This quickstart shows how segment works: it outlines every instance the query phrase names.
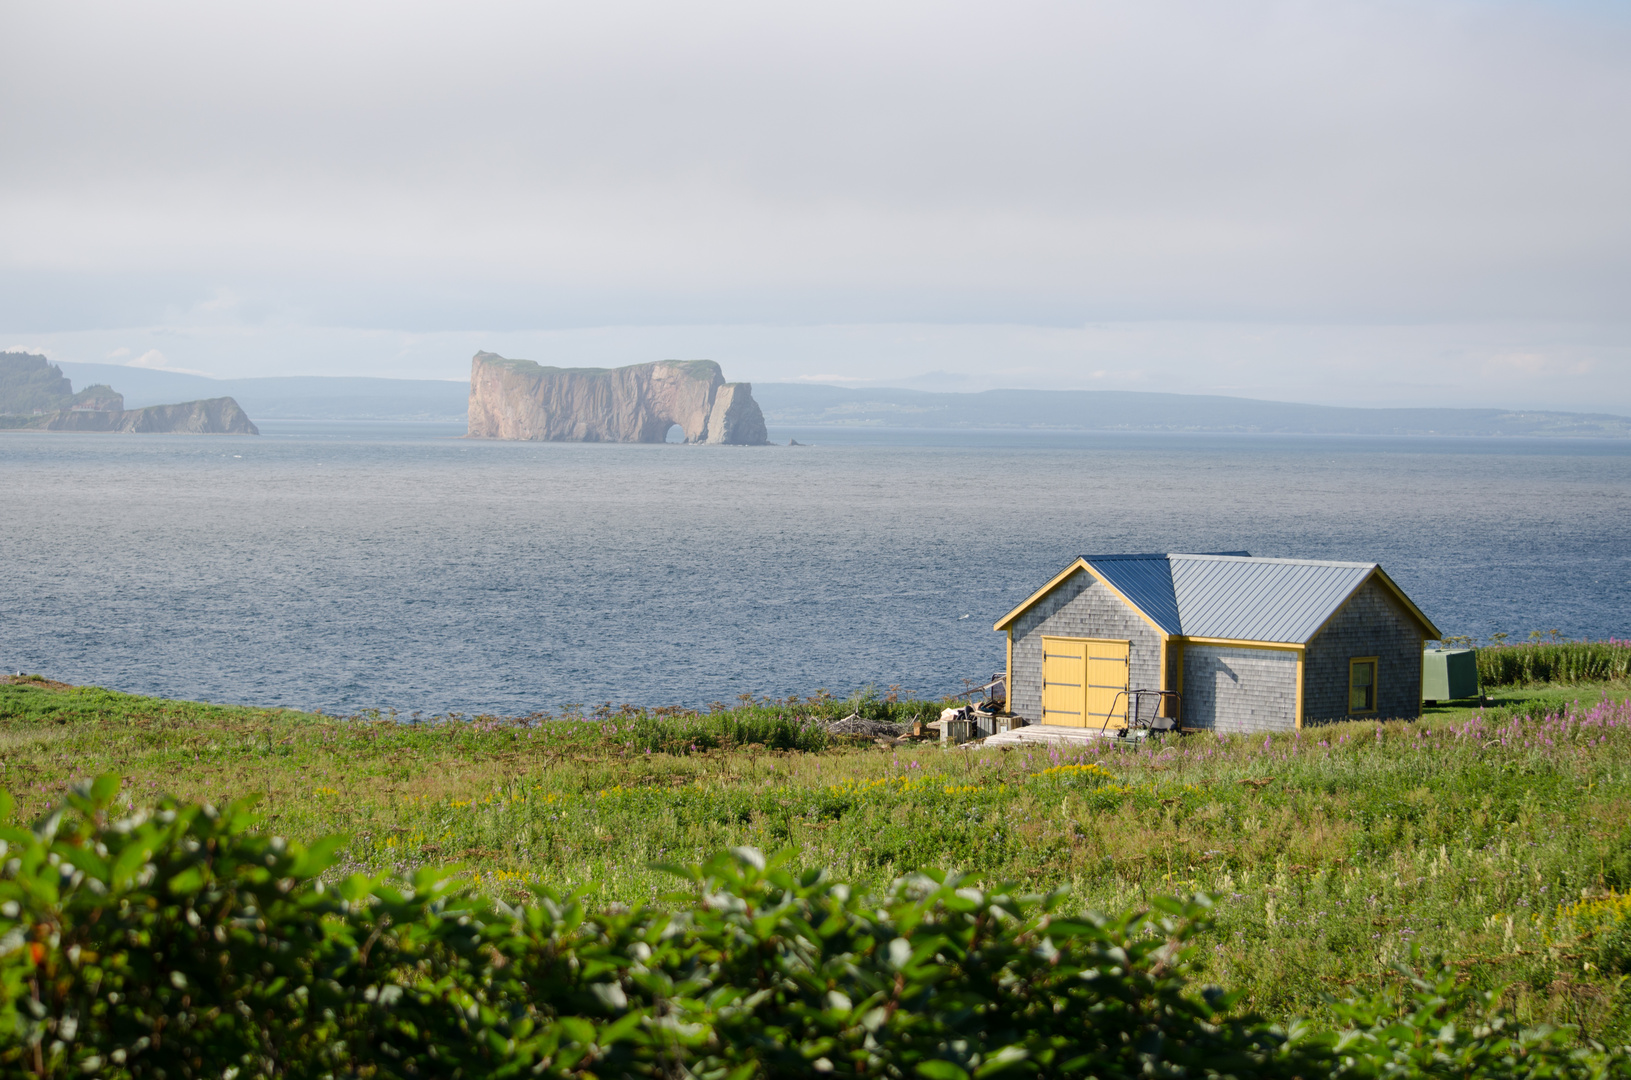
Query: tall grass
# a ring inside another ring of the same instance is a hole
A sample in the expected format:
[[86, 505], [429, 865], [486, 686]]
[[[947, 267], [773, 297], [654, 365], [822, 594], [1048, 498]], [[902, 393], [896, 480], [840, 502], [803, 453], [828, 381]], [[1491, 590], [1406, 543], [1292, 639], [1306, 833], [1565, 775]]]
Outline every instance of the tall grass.
[[1480, 684], [1485, 687], [1520, 686], [1549, 683], [1619, 680], [1631, 677], [1631, 642], [1616, 640], [1596, 641], [1529, 642], [1481, 647], [1477, 654]]
[[[738, 1080], [825, 1076], [887, 1079], [1249, 1077], [1261, 1080], [1481, 1077], [1485, 1080], [1598, 1080], [1631, 1074], [1627, 1048], [1580, 1045], [1573, 1030], [1516, 1024], [1495, 993], [1471, 988], [1443, 961], [1399, 965], [1405, 988], [1371, 987], [1336, 1007], [1337, 1023], [1277, 1025], [1235, 1010], [1228, 992], [1189, 981], [1212, 901], [1163, 897], [1119, 916], [1074, 917], [1066, 894], [1030, 895], [1008, 884], [979, 890], [958, 875], [926, 869], [869, 896], [817, 869], [791, 873], [788, 851], [769, 856], [745, 847], [676, 872], [686, 885], [650, 908], [614, 910], [544, 887], [517, 908], [463, 889], [433, 868], [394, 881], [357, 875], [329, 883], [338, 836], [307, 847], [257, 829], [247, 807], [165, 803], [120, 817], [119, 779], [106, 774], [81, 787], [30, 830], [0, 825], [8, 854], [0, 881], [0, 1073], [43, 1080], [357, 1076], [401, 1080], [729, 1077]], [[1610, 904], [1569, 916], [1600, 928]], [[1057, 766], [1054, 774], [1092, 778], [1094, 767]], [[12, 803], [0, 791], [0, 823]]]
[[609, 714], [607, 719], [372, 722], [144, 699], [99, 690], [0, 685], [0, 786], [15, 793], [24, 819], [45, 813], [72, 780], [113, 772], [138, 806], [168, 794], [218, 804], [258, 791], [270, 830], [303, 843], [334, 832], [349, 836], [337, 870], [375, 874], [456, 862], [475, 890], [515, 902], [536, 885], [587, 890], [592, 905], [652, 903], [672, 886], [653, 863], [694, 862], [739, 845], [788, 852], [795, 868], [827, 867], [859, 889], [878, 891], [919, 866], [959, 868], [979, 884], [1010, 880], [1041, 891], [1064, 885], [1084, 908], [1124, 912], [1160, 896], [1205, 891], [1217, 897], [1215, 926], [1198, 940], [1203, 977], [1243, 991], [1242, 1006], [1279, 1018], [1324, 1011], [1328, 998], [1388, 980], [1414, 947], [1447, 956], [1480, 989], [1506, 988], [1506, 1001], [1523, 1019], [1579, 1023], [1592, 1037], [1631, 1037], [1631, 990], [1603, 927], [1631, 889], [1631, 682], [1563, 690], [1581, 702], [1435, 715], [1416, 723], [1344, 723], [1271, 738], [1198, 735], [1130, 748], [990, 751], [832, 743], [801, 750], [801, 710], [778, 703], [712, 713]]

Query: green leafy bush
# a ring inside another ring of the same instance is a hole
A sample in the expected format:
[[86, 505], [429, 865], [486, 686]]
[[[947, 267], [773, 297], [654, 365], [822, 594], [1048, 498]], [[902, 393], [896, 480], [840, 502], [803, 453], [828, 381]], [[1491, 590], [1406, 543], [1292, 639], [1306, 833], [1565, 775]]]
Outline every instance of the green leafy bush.
[[1206, 927], [1207, 901], [1158, 900], [1152, 910], [1110, 919], [1068, 914], [1060, 894], [1031, 898], [933, 871], [905, 878], [883, 897], [865, 898], [818, 872], [799, 875], [747, 848], [676, 872], [689, 886], [653, 909], [592, 911], [581, 896], [538, 890], [535, 903], [516, 909], [460, 891], [445, 872], [425, 872], [408, 881], [356, 876], [329, 887], [318, 876], [335, 858], [337, 839], [304, 848], [257, 832], [248, 802], [222, 808], [169, 804], [119, 820], [109, 817], [118, 782], [102, 777], [30, 829], [0, 828], [0, 1066], [9, 1075], [143, 1077], [550, 1077], [863, 1075], [948, 1080], [993, 1076], [1623, 1076], [1624, 1058], [1595, 1047], [1571, 1047], [1568, 1032], [1514, 1028], [1442, 972], [1403, 997], [1382, 996], [1348, 1005], [1349, 1030], [1279, 1029], [1233, 1010], [1230, 995], [1188, 985], [1193, 936]]
[[1401, 967], [1404, 985], [1401, 989], [1384, 988], [1367, 998], [1336, 1004], [1334, 1010], [1349, 1026], [1325, 1032], [1294, 1026], [1292, 1041], [1308, 1058], [1324, 1058], [1331, 1075], [1345, 1078], [1424, 1077], [1506, 1078], [1623, 1077], [1630, 1073], [1624, 1048], [1612, 1053], [1599, 1045], [1571, 1046], [1567, 1032], [1545, 1026], [1520, 1026], [1498, 1009], [1499, 991], [1473, 989], [1463, 984], [1453, 967], [1439, 965], [1424, 975]]

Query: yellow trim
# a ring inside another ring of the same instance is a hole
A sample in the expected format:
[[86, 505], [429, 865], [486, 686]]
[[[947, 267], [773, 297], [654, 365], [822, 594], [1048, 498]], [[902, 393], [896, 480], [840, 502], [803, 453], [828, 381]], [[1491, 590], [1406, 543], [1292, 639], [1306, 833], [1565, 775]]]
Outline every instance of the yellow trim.
[[[1169, 637], [1201, 644], [1226, 644], [1247, 647], [1304, 647], [1307, 643], [1248, 642], [1228, 639], [1186, 638], [1181, 635], [1170, 635], [1138, 606], [1101, 576], [1095, 573], [1084, 558], [1078, 557], [1019, 605], [993, 624], [994, 632], [1009, 629], [1012, 622], [1077, 570], [1082, 570], [1101, 583], [1141, 617], [1164, 639]], [[1382, 583], [1427, 630], [1429, 640], [1441, 639], [1441, 632], [1420, 610], [1378, 564], [1370, 571], [1306, 641], [1313, 641], [1373, 577], [1379, 578]]]
[[[1417, 718], [1422, 717], [1421, 706], [1422, 695], [1425, 688], [1425, 671], [1418, 668], [1416, 697], [1418, 702], [1417, 709]], [[1420, 642], [1418, 647], [1420, 651], [1425, 652], [1426, 641], [1430, 639], [1423, 638]], [[1477, 686], [1481, 696], [1483, 690], [1481, 680]]]
[[[1367, 657], [1351, 657], [1349, 664], [1350, 673], [1347, 692], [1347, 716], [1368, 716], [1380, 711], [1380, 665], [1378, 655]], [[1355, 710], [1351, 707], [1353, 687], [1353, 665], [1367, 663], [1372, 664], [1372, 708], [1365, 710]]]
[[1079, 557], [1044, 586], [999, 620], [993, 628], [996, 632], [1009, 629], [1013, 621], [1078, 570], [1085, 572], [1094, 580], [1102, 584], [1129, 608], [1137, 614], [1163, 639], [1170, 636], [1167, 631], [1103, 577], [1095, 573], [1084, 558]]
[[1013, 713], [1014, 701], [1013, 650], [1013, 633], [1011, 627], [1007, 632], [1005, 682], [1005, 712]]
[[1300, 652], [1297, 658], [1297, 664], [1295, 698], [1295, 728], [1300, 731], [1304, 724], [1304, 688], [1305, 654]]
[[993, 627], [994, 631], [1004, 631], [1021, 614], [1060, 584], [1078, 569], [1086, 569], [1085, 560], [1079, 557], [1056, 575], [1017, 607], [999, 620]]
[[1146, 614], [1139, 606], [1135, 604], [1103, 577], [1094, 573], [1084, 560], [1080, 560], [1090, 576], [1104, 585], [1106, 589], [1122, 601], [1125, 605], [1136, 613], [1153, 629], [1155, 633], [1163, 638], [1169, 636], [1167, 631]]
[[1437, 640], [1440, 632], [1378, 565], [1365, 576], [1308, 639], [1312, 643], [1345, 609], [1373, 577], [1378, 578], [1382, 583], [1430, 633], [1429, 639]]
[[1301, 653], [1306, 650], [1307, 645], [1296, 643], [1270, 642], [1236, 639], [1180, 636], [1174, 635], [1173, 640], [1184, 644], [1209, 645], [1255, 649], [1293, 651]]
[[1160, 642], [1159, 661], [1158, 687], [1164, 691], [1168, 689], [1168, 636], [1163, 636]]
[[1423, 625], [1429, 632], [1429, 639], [1438, 640], [1442, 634], [1386, 573], [1379, 565], [1374, 572], [1389, 589], [1393, 592], [1395, 596]]

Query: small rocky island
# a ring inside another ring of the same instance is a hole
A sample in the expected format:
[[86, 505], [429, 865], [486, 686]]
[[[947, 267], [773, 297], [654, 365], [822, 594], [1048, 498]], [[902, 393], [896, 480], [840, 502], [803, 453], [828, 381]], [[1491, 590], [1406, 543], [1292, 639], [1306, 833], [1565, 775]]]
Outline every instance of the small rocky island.
[[767, 434], [763, 416], [748, 383], [727, 383], [718, 364], [708, 360], [655, 362], [611, 369], [549, 367], [479, 351], [472, 359], [468, 420], [468, 437], [507, 440], [648, 443], [664, 443], [671, 427], [679, 425], [687, 443], [766, 445]]
[[106, 385], [99, 384], [74, 393], [70, 380], [44, 356], [19, 352], [0, 352], [0, 429], [93, 432], [213, 434], [259, 434], [258, 429], [231, 396], [127, 410], [121, 394]]

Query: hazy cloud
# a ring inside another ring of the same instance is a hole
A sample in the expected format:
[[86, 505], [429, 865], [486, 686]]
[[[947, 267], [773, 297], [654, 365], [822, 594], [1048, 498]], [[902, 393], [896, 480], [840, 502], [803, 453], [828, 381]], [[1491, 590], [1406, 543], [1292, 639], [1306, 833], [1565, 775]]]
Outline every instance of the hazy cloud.
[[[595, 326], [644, 346], [643, 329], [697, 328], [627, 362], [680, 353], [699, 337], [713, 355], [755, 339], [782, 355], [739, 357], [754, 378], [788, 367], [799, 342], [849, 342], [861, 355], [816, 357], [808, 372], [869, 371], [896, 380], [946, 371], [946, 386], [1038, 379], [1052, 385], [1194, 378], [1212, 361], [1184, 351], [1220, 347], [1245, 386], [1281, 388], [1286, 339], [1315, 343], [1298, 385], [1350, 352], [1392, 343], [1375, 362], [1414, 386], [1423, 354], [1470, 357], [1453, 387], [1489, 369], [1511, 389], [1548, 371], [1583, 371], [1631, 408], [1624, 330], [1631, 319], [1631, 22], [1622, 6], [1592, 3], [1075, 3], [553, 4], [8, 5], [0, 12], [1, 64], [0, 329], [59, 347], [120, 331], [139, 354], [134, 327], [208, 343], [211, 357], [176, 361], [233, 375], [250, 356], [268, 372], [334, 368], [363, 332], [461, 344], [439, 369], [457, 375], [475, 337], [587, 343]], [[917, 356], [911, 327], [928, 327], [942, 358]], [[270, 358], [268, 344], [297, 340], [311, 353]]]

